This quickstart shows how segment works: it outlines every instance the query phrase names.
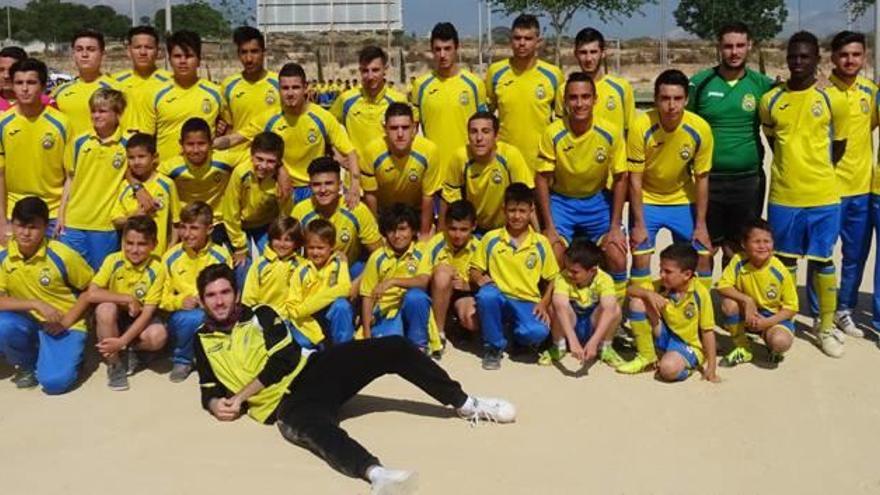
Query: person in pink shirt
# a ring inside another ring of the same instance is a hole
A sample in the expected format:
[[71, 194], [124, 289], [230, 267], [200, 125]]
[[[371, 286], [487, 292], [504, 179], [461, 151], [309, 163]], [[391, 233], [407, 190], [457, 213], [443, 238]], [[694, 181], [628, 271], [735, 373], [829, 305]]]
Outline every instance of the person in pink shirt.
[[[0, 114], [13, 106], [15, 102], [12, 84], [12, 79], [9, 70], [14, 63], [27, 58], [25, 50], [16, 46], [8, 46], [0, 49]], [[48, 94], [42, 94], [41, 99], [44, 105], [56, 106], [54, 101]]]

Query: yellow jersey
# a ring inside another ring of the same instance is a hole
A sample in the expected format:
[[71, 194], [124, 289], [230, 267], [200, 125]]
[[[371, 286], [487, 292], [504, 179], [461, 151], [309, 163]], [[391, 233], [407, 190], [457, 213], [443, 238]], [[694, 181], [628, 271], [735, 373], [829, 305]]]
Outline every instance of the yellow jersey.
[[477, 163], [470, 155], [467, 147], [460, 148], [455, 154], [447, 167], [447, 175], [443, 185], [443, 199], [448, 203], [462, 199], [468, 200], [475, 206], [477, 213], [477, 225], [480, 229], [489, 230], [504, 225], [503, 199], [505, 190], [510, 184], [518, 182], [534, 188], [534, 174], [517, 148], [504, 142], [498, 142], [494, 158], [487, 164]]
[[71, 177], [70, 193], [66, 208], [65, 225], [77, 229], [96, 231], [112, 231], [112, 209], [118, 197], [117, 193], [121, 184], [125, 181], [127, 163], [126, 154], [126, 141], [122, 128], [118, 128], [114, 134], [105, 139], [101, 139], [94, 130], [84, 133], [68, 144], [65, 164]]
[[456, 250], [448, 240], [445, 233], [441, 232], [434, 235], [427, 243], [424, 251], [428, 254], [431, 267], [435, 269], [440, 265], [448, 265], [455, 269], [458, 277], [467, 282], [469, 279], [469, 270], [471, 261], [474, 255], [479, 248], [481, 242], [472, 235], [466, 245]]
[[[399, 255], [389, 246], [385, 245], [372, 253], [365, 265], [359, 290], [362, 297], [370, 296], [377, 285], [382, 282], [394, 278], [411, 278], [422, 275], [431, 275], [431, 269], [429, 258], [419, 243], [413, 242], [404, 253]], [[377, 302], [379, 314], [386, 319], [396, 317], [407, 289], [399, 287], [392, 287], [385, 291]]]
[[479, 248], [471, 259], [471, 267], [489, 275], [498, 288], [505, 296], [518, 300], [538, 303], [542, 296], [539, 285], [542, 280], [553, 283], [559, 274], [559, 268], [550, 243], [545, 236], [537, 232], [530, 226], [527, 234], [520, 245], [516, 245], [505, 228], [501, 228], [490, 231], [482, 238]]
[[174, 311], [181, 310], [184, 299], [191, 296], [198, 296], [196, 281], [199, 274], [206, 267], [215, 264], [225, 264], [232, 267], [232, 260], [227, 248], [210, 242], [200, 252], [194, 252], [184, 247], [182, 243], [177, 244], [165, 253], [162, 260], [167, 273], [160, 305], [161, 309], [168, 311]]
[[86, 82], [78, 78], [62, 85], [53, 90], [52, 96], [56, 102], [57, 108], [69, 118], [73, 137], [87, 132], [92, 128], [91, 113], [89, 105], [89, 100], [97, 88], [106, 88], [119, 89], [113, 79], [108, 75], [102, 75], [91, 82]]
[[286, 304], [291, 278], [303, 261], [295, 254], [281, 259], [271, 246], [267, 245], [262, 254], [253, 261], [246, 276], [242, 293], [242, 303], [249, 306], [255, 306], [261, 304], [269, 305], [282, 317], [287, 318]]
[[552, 173], [552, 191], [568, 197], [583, 198], [595, 195], [605, 189], [608, 177], [627, 172], [626, 152], [623, 133], [617, 128], [607, 122], [594, 119], [593, 123], [588, 131], [580, 136], [576, 136], [568, 125], [567, 117], [555, 121], [544, 131], [539, 146], [539, 155], [537, 171]]
[[246, 155], [241, 152], [226, 150], [212, 152], [204, 164], [197, 166], [188, 162], [184, 156], [180, 155], [161, 162], [158, 172], [172, 179], [175, 183], [182, 208], [197, 201], [206, 202], [213, 210], [215, 222], [222, 221], [221, 202], [232, 172]]
[[776, 313], [783, 309], [787, 309], [797, 312], [799, 308], [799, 300], [794, 279], [787, 267], [775, 256], [771, 257], [762, 267], [756, 267], [742, 254], [737, 254], [730, 261], [717, 284], [718, 289], [732, 288], [754, 299], [757, 309]]
[[273, 174], [261, 180], [255, 176], [253, 162], [249, 158], [234, 168], [221, 201], [220, 213], [232, 246], [236, 250], [246, 249], [248, 245], [244, 230], [269, 225], [279, 214], [279, 204], [277, 196], [277, 183], [276, 178]]
[[117, 89], [123, 92], [127, 103], [123, 121], [120, 125], [126, 132], [137, 130], [149, 134], [154, 134], [154, 129], [150, 120], [144, 118], [150, 114], [148, 108], [152, 103], [149, 97], [173, 79], [172, 73], [163, 69], [157, 69], [147, 77], [143, 77], [130, 68], [111, 75]]
[[498, 116], [501, 122], [499, 140], [515, 144], [522, 153], [528, 165], [534, 170], [536, 165], [538, 142], [546, 126], [550, 124], [554, 115], [562, 115], [562, 97], [565, 79], [561, 69], [543, 60], [537, 60], [531, 68], [518, 73], [512, 66], [508, 58], [494, 63], [489, 67], [486, 77], [487, 96], [490, 106], [498, 111]]
[[690, 204], [696, 202], [696, 177], [707, 173], [711, 170], [714, 142], [710, 127], [702, 118], [689, 111], [685, 110], [681, 121], [673, 131], [668, 132], [661, 126], [658, 111], [653, 109], [636, 118], [627, 136], [627, 153], [630, 172], [642, 174], [642, 191], [644, 204], [675, 205]]
[[219, 86], [207, 80], [201, 79], [188, 88], [181, 87], [173, 80], [156, 90], [144, 116], [144, 130], [151, 129], [156, 137], [158, 154], [161, 161], [177, 157], [181, 152], [180, 142], [182, 125], [191, 118], [199, 117], [207, 122], [213, 137], [216, 127], [216, 123], [222, 112], [222, 100]]
[[[326, 219], [332, 223], [336, 230], [336, 239], [335, 250], [346, 254], [347, 261], [354, 262], [360, 260], [364, 247], [381, 242], [382, 240], [375, 217], [366, 205], [361, 202], [352, 210], [347, 207], [344, 198], [340, 198], [338, 207], [330, 217]], [[312, 199], [307, 199], [295, 204], [290, 216], [299, 220], [304, 227], [320, 216], [315, 210]]]
[[835, 167], [840, 195], [844, 197], [867, 194], [871, 191], [873, 167], [875, 163], [872, 137], [874, 128], [878, 126], [877, 99], [877, 87], [871, 80], [860, 76], [849, 86], [832, 73], [830, 79], [831, 85], [825, 89], [829, 95], [836, 94], [849, 105], [846, 120], [841, 125], [845, 127], [844, 133], [847, 139], [845, 153]]
[[[84, 259], [72, 249], [58, 241], [46, 239], [34, 254], [28, 260], [23, 257], [15, 239], [11, 239], [5, 249], [0, 250], [0, 294], [17, 299], [44, 301], [61, 312], [68, 312], [75, 304], [80, 292], [86, 289], [93, 276], [93, 271]], [[86, 332], [86, 326], [83, 318], [74, 323], [71, 329]], [[39, 321], [45, 321], [38, 311], [29, 311], [30, 315]]]
[[413, 85], [410, 95], [410, 101], [419, 114], [423, 134], [437, 145], [438, 151], [447, 157], [456, 150], [468, 144], [467, 121], [475, 112], [488, 110], [485, 83], [469, 70], [461, 69], [454, 76], [443, 78], [435, 72], [427, 73], [417, 78]]
[[614, 126], [626, 135], [636, 116], [635, 97], [631, 84], [625, 78], [609, 74], [605, 74], [595, 82], [596, 88], [596, 97], [593, 113], [594, 117], [607, 122]]
[[672, 294], [664, 288], [659, 280], [654, 282], [654, 288], [657, 293], [666, 298], [668, 302], [663, 308], [661, 316], [668, 330], [676, 335], [690, 347], [694, 350], [698, 363], [703, 363], [704, 355], [702, 343], [700, 336], [702, 332], [713, 332], [715, 323], [712, 301], [708, 290], [694, 277], [683, 294]]
[[314, 315], [328, 307], [336, 300], [342, 298], [347, 298], [351, 289], [351, 283], [348, 262], [338, 253], [334, 253], [324, 266], [319, 268], [310, 261], [305, 261], [295, 270], [290, 279], [290, 289], [286, 303], [287, 314], [295, 327], [313, 343], [319, 343], [323, 338], [323, 330]]
[[160, 257], [154, 254], [139, 265], [135, 265], [126, 258], [124, 252], [118, 251], [108, 256], [104, 261], [92, 281], [95, 285], [114, 293], [132, 296], [142, 304], [156, 306], [160, 304], [166, 276], [165, 268]]
[[846, 139], [844, 123], [848, 117], [848, 105], [840, 93], [830, 93], [813, 86], [805, 90], [792, 91], [783, 85], [769, 91], [762, 97], [759, 107], [761, 122], [766, 136], [773, 141], [773, 160], [771, 171], [769, 202], [783, 206], [798, 207], [822, 206], [839, 203], [840, 192], [835, 167], [831, 159], [832, 141]]
[[436, 146], [426, 138], [416, 135], [408, 154], [403, 157], [395, 157], [390, 153], [385, 137], [380, 137], [371, 142], [364, 152], [361, 167], [361, 187], [364, 192], [371, 192], [376, 194], [380, 210], [398, 202], [404, 203], [420, 211], [423, 196], [432, 196], [442, 188], [441, 166], [436, 159]]
[[0, 115], [0, 170], [4, 172], [7, 194], [7, 215], [11, 217], [12, 209], [17, 201], [28, 196], [36, 196], [41, 198], [48, 204], [50, 218], [57, 218], [66, 174], [64, 165], [65, 151], [69, 139], [73, 138], [68, 118], [57, 109], [47, 106], [38, 117], [31, 119], [23, 116], [13, 107]]
[[355, 150], [345, 130], [330, 113], [315, 104], [307, 103], [304, 112], [299, 115], [293, 115], [277, 109], [264, 112], [238, 133], [251, 141], [260, 132], [272, 132], [281, 136], [285, 144], [283, 163], [296, 188], [308, 185], [309, 181], [307, 170], [310, 163], [315, 159], [329, 154], [331, 146], [345, 156]]
[[[142, 183], [143, 187], [151, 196], [158, 205], [157, 209], [150, 215], [157, 225], [157, 244], [153, 253], [162, 256], [168, 248], [174, 226], [179, 220], [179, 214], [181, 209], [175, 183], [166, 176], [155, 173], [148, 180]], [[110, 215], [112, 220], [125, 219], [131, 216], [143, 214], [136, 197], [132, 185], [123, 180], [116, 193], [116, 199]]]
[[572, 305], [578, 313], [586, 312], [596, 307], [600, 302], [601, 298], [608, 297], [616, 297], [614, 282], [610, 275], [601, 269], [597, 269], [597, 272], [590, 283], [583, 286], [578, 286], [568, 279], [564, 272], [557, 277], [554, 284], [554, 296], [557, 294], [566, 296]]
[[243, 129], [254, 119], [263, 113], [270, 110], [278, 110], [280, 105], [280, 97], [278, 75], [272, 71], [266, 71], [263, 77], [256, 81], [251, 82], [244, 78], [241, 73], [229, 76], [221, 84], [225, 113], [224, 118], [231, 126], [233, 132]]
[[384, 134], [384, 117], [389, 104], [396, 102], [407, 102], [407, 97], [385, 84], [375, 97], [370, 97], [360, 88], [354, 88], [341, 93], [336, 99], [330, 109], [331, 114], [345, 127], [355, 148], [362, 154], [370, 142]]

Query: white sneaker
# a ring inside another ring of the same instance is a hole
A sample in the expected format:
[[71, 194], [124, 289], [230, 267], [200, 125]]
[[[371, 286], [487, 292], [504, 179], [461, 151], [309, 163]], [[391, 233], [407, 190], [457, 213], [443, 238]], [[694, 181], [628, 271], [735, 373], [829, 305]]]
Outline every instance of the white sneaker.
[[418, 482], [418, 476], [416, 472], [383, 468], [379, 468], [382, 469], [374, 475], [371, 484], [371, 495], [410, 495], [416, 493]]
[[515, 421], [516, 417], [516, 410], [513, 404], [503, 399], [492, 398], [470, 397], [463, 407], [456, 410], [460, 416], [475, 425], [482, 420], [498, 423], [511, 423]]
[[843, 311], [837, 311], [835, 315], [835, 325], [847, 335], [856, 338], [864, 338], [864, 331], [857, 327], [853, 320], [849, 311], [845, 310]]
[[843, 356], [844, 352], [844, 346], [842, 341], [839, 336], [835, 336], [833, 331], [820, 331], [817, 336], [821, 350], [830, 357], [839, 358]]

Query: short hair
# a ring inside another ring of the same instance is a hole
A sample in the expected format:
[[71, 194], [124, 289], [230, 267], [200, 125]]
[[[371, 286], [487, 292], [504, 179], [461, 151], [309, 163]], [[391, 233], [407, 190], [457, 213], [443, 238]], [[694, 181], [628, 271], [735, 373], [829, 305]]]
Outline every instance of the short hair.
[[793, 34], [789, 39], [786, 46], [787, 51], [792, 45], [799, 44], [806, 44], [812, 47], [815, 55], [819, 55], [820, 50], [818, 38], [812, 33], [807, 31], [800, 31]]
[[28, 196], [21, 199], [15, 203], [11, 216], [13, 221], [23, 224], [32, 224], [38, 221], [48, 225], [49, 220], [49, 211], [48, 206], [44, 200], [35, 196]]
[[569, 264], [577, 264], [586, 269], [590, 269], [600, 264], [603, 260], [603, 252], [600, 247], [591, 241], [584, 239], [577, 239], [565, 250], [565, 256]]
[[864, 49], [866, 46], [866, 38], [864, 34], [847, 30], [835, 34], [831, 42], [831, 46], [832, 52], [836, 52], [845, 46], [851, 43], [860, 43]]
[[721, 26], [717, 33], [717, 40], [720, 41], [727, 34], [732, 33], [745, 34], [747, 38], [751, 38], [751, 33], [748, 26], [744, 23], [740, 21], [734, 21], [725, 24]]
[[661, 86], [666, 85], [679, 86], [683, 88], [685, 96], [688, 96], [689, 86], [689, 79], [683, 72], [677, 69], [668, 69], [664, 71], [656, 78], [654, 86], [654, 94], [655, 96], [659, 94]]
[[540, 35], [540, 24], [538, 19], [535, 15], [524, 13], [516, 17], [513, 22], [511, 28], [512, 30], [521, 29], [535, 29]]
[[498, 134], [500, 127], [500, 122], [498, 118], [494, 113], [484, 110], [480, 110], [473, 114], [468, 120], [468, 128], [470, 127], [471, 123], [477, 120], [490, 120], [495, 133]]
[[604, 35], [598, 30], [592, 27], [588, 27], [580, 30], [576, 35], [574, 45], [576, 49], [583, 45], [595, 42], [598, 42], [600, 50], [604, 50], [606, 41]]
[[760, 230], [768, 233], [773, 237], [773, 230], [771, 225], [765, 220], [759, 217], [757, 217], [744, 223], [741, 230], [741, 241], [746, 241], [754, 230]]
[[527, 203], [531, 205], [535, 205], [535, 194], [534, 190], [523, 183], [519, 182], [515, 182], [506, 187], [504, 194], [504, 204], [506, 205], [510, 203]]
[[383, 210], [379, 216], [379, 222], [380, 232], [384, 237], [397, 228], [400, 224], [407, 224], [412, 230], [417, 231], [420, 229], [420, 220], [418, 212], [412, 206], [398, 202]]
[[368, 45], [360, 50], [358, 53], [358, 60], [360, 65], [364, 65], [368, 64], [377, 58], [382, 60], [383, 65], [387, 65], [388, 61], [388, 57], [385, 51], [380, 47], [373, 45]]
[[583, 82], [587, 84], [592, 87], [593, 93], [595, 97], [596, 93], [596, 87], [595, 82], [591, 76], [585, 72], [581, 71], [578, 71], [571, 73], [565, 83], [564, 92], [567, 92], [569, 85], [573, 83]]
[[130, 231], [138, 232], [151, 241], [156, 242], [158, 238], [158, 230], [156, 222], [149, 216], [145, 215], [136, 215], [128, 218], [126, 220], [122, 230], [123, 236]]
[[335, 246], [336, 240], [336, 228], [331, 221], [321, 218], [316, 218], [306, 225], [305, 230], [305, 235], [306, 239], [310, 236], [316, 236], [331, 246]]
[[155, 155], [156, 153], [156, 141], [155, 137], [149, 134], [138, 132], [129, 137], [126, 143], [126, 150], [130, 150], [134, 148], [145, 148], [150, 154]]
[[121, 91], [107, 87], [100, 87], [94, 91], [89, 99], [89, 106], [90, 110], [103, 106], [109, 106], [114, 113], [121, 116], [126, 107], [126, 100], [124, 95]]
[[140, 35], [146, 35], [151, 36], [154, 40], [158, 47], [159, 41], [159, 35], [157, 30], [153, 26], [145, 25], [140, 25], [131, 28], [127, 31], [126, 38], [126, 44], [131, 44], [134, 37]]
[[0, 49], [0, 58], [12, 58], [17, 61], [21, 61], [27, 58], [27, 53], [23, 48], [16, 46], [7, 46]]
[[304, 68], [300, 64], [291, 62], [284, 64], [279, 72], [278, 78], [291, 77], [297, 77], [301, 79], [304, 84], [307, 84], [306, 74]]
[[76, 41], [82, 38], [88, 38], [96, 40], [98, 44], [101, 51], [104, 51], [105, 47], [105, 39], [103, 33], [93, 29], [86, 28], [75, 32], [71, 40], [71, 47], [73, 47]]
[[238, 294], [238, 285], [236, 279], [235, 272], [227, 264], [217, 263], [206, 267], [198, 274], [197, 281], [197, 288], [200, 300], [203, 298], [207, 285], [222, 279], [228, 281], [232, 288], [235, 294]]
[[180, 30], [170, 35], [166, 40], [166, 46], [169, 56], [173, 48], [177, 47], [181, 48], [184, 52], [190, 52], [195, 53], [196, 57], [201, 58], [201, 52], [202, 44], [200, 35], [194, 31], [186, 30]]
[[192, 117], [184, 122], [183, 126], [181, 127], [180, 138], [182, 141], [189, 134], [199, 132], [204, 133], [210, 141], [212, 134], [209, 124], [204, 119], [197, 117]]
[[689, 242], [678, 242], [670, 245], [663, 250], [660, 254], [660, 259], [671, 261], [677, 264], [680, 269], [695, 272], [697, 267], [698, 258], [698, 254], [695, 248]]
[[414, 115], [412, 107], [408, 103], [402, 102], [394, 102], [389, 104], [384, 117], [385, 123], [393, 117], [404, 116], [408, 117], [412, 120], [414, 120]]
[[460, 199], [462, 200], [457, 200], [449, 204], [446, 214], [447, 223], [450, 221], [469, 221], [472, 223], [476, 223], [476, 210], [473, 204], [469, 200]]
[[185, 206], [181, 211], [179, 217], [181, 223], [200, 223], [209, 226], [213, 225], [213, 211], [210, 205], [203, 201], [196, 201]]
[[265, 50], [265, 37], [259, 30], [251, 26], [240, 26], [233, 31], [233, 40], [236, 46], [240, 48], [245, 43], [251, 41], [256, 40], [262, 50]]
[[315, 175], [326, 173], [331, 173], [339, 176], [341, 173], [341, 165], [334, 158], [325, 156], [317, 158], [310, 163], [307, 169], [307, 173], [311, 177]]
[[38, 78], [44, 87], [48, 82], [48, 70], [46, 64], [39, 60], [34, 58], [27, 58], [16, 62], [10, 67], [10, 78], [13, 78], [17, 72], [37, 72]]
[[459, 36], [457, 30], [453, 24], [449, 22], [440, 22], [435, 25], [431, 31], [430, 40], [431, 45], [435, 40], [446, 41], [452, 41], [457, 48], [459, 45]]
[[271, 222], [267, 230], [268, 238], [272, 240], [281, 238], [286, 235], [290, 237], [297, 246], [301, 245], [303, 241], [302, 228], [300, 221], [295, 218], [287, 216], [283, 216], [277, 218]]
[[284, 140], [278, 135], [270, 131], [258, 133], [253, 139], [250, 149], [251, 154], [258, 152], [272, 153], [279, 161], [279, 165], [283, 159], [285, 147]]

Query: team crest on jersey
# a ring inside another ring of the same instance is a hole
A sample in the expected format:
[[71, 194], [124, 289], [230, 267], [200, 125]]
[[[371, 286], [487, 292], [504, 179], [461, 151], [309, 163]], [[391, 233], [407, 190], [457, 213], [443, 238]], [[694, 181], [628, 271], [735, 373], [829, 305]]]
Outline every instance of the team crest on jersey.
[[756, 98], [752, 93], [744, 95], [741, 103], [741, 107], [744, 111], [751, 112], [755, 111], [756, 105]]
[[50, 133], [46, 133], [43, 137], [41, 141], [42, 147], [47, 150], [52, 148], [54, 146], [55, 140], [54, 136]]
[[340, 234], [339, 238], [342, 243], [348, 243], [351, 239], [351, 235], [350, 231], [346, 228], [343, 228], [340, 233]]
[[40, 284], [45, 287], [51, 283], [51, 271], [47, 268], [43, 268], [40, 272], [38, 280]]
[[411, 170], [408, 176], [408, 180], [413, 183], [417, 182], [419, 178], [417, 173], [413, 170]]
[[160, 210], [164, 208], [166, 202], [165, 199], [164, 194], [160, 193], [155, 196], [155, 201], [157, 205], [157, 210]]
[[689, 161], [692, 157], [693, 153], [689, 144], [684, 144], [681, 149], [679, 153], [681, 159], [685, 161]]
[[607, 100], [606, 105], [607, 110], [612, 111], [616, 109], [617, 105], [615, 100], [613, 96], [609, 96]]
[[459, 102], [462, 106], [466, 106], [470, 103], [470, 99], [469, 95], [467, 91], [462, 91], [459, 96]]
[[268, 90], [265, 96], [265, 100], [266, 104], [271, 105], [275, 103], [276, 101], [276, 96], [273, 90]]
[[768, 299], [776, 299], [779, 295], [777, 286], [775, 284], [771, 284], [767, 289], [766, 291], [766, 295]]
[[218, 174], [216, 175], [214, 175], [213, 180], [215, 183], [219, 183], [222, 181], [222, 177]]
[[408, 274], [413, 275], [416, 273], [417, 269], [417, 265], [415, 260], [414, 259], [410, 259], [407, 263], [406, 269], [408, 273]]
[[607, 152], [605, 148], [601, 146], [597, 148], [595, 155], [595, 159], [597, 163], [604, 163], [607, 159]]
[[492, 176], [492, 182], [496, 184], [500, 184], [502, 182], [503, 178], [501, 172], [498, 170], [494, 170]]
[[307, 136], [307, 140], [309, 144], [314, 144], [317, 142], [318, 138], [316, 131], [314, 129], [310, 129]]
[[527, 258], [526, 263], [525, 263], [527, 268], [530, 269], [534, 269], [537, 263], [537, 256], [535, 253], [531, 253]]
[[142, 282], [141, 282], [136, 285], [134, 289], [134, 293], [135, 297], [139, 300], [143, 300], [146, 294], [147, 290], [146, 285]]
[[870, 106], [868, 102], [864, 97], [860, 101], [860, 107], [863, 114], [868, 114], [870, 111]]
[[202, 109], [203, 113], [208, 114], [210, 114], [213, 108], [211, 103], [209, 99], [207, 99], [207, 98], [203, 100], [202, 105]]
[[544, 99], [547, 95], [546, 90], [543, 84], [538, 84], [537, 88], [535, 93], [537, 98], [540, 100]]
[[112, 163], [113, 168], [117, 169], [121, 168], [122, 165], [124, 161], [124, 157], [121, 152], [116, 152], [114, 156]]
[[696, 315], [696, 306], [694, 302], [689, 302], [686, 306], [684, 312], [684, 314], [687, 319], [691, 319], [695, 317]]
[[822, 114], [822, 107], [821, 102], [817, 101], [812, 105], [811, 109], [811, 113], [815, 116], [813, 117], [820, 117]]

